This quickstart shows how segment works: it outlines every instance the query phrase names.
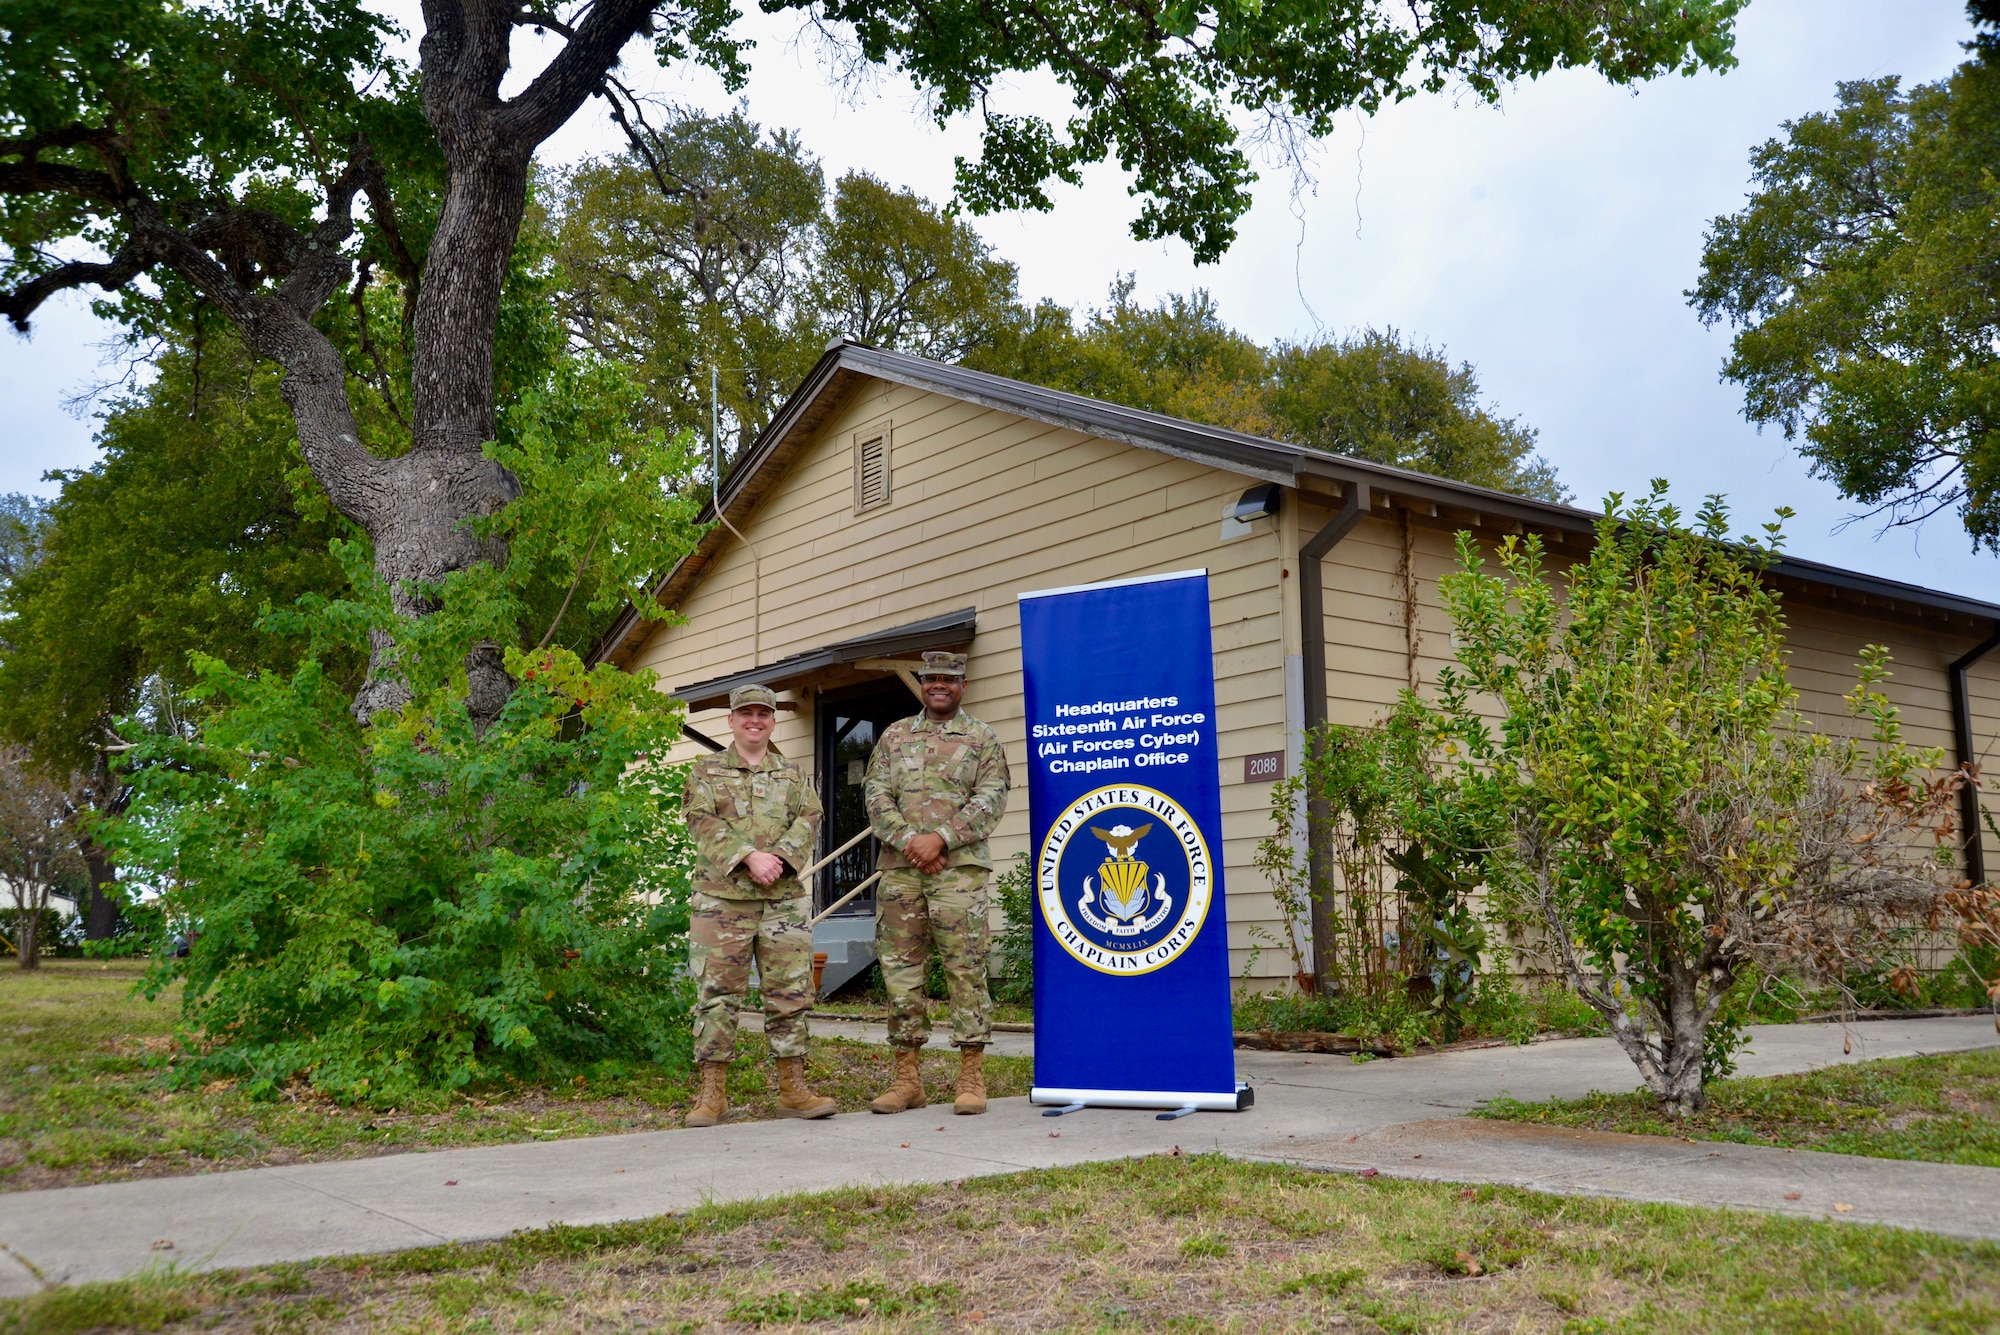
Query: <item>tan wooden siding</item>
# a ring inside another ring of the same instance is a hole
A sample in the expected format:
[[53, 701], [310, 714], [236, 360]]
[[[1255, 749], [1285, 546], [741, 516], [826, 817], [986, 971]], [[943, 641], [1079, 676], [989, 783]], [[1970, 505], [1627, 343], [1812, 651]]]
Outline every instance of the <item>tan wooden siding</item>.
[[[1253, 924], [1275, 936], [1278, 914], [1252, 858], [1268, 827], [1268, 784], [1242, 785], [1242, 756], [1285, 747], [1280, 599], [1292, 592], [1282, 579], [1275, 523], [1229, 543], [1219, 541], [1222, 508], [1250, 483], [1233, 474], [918, 391], [882, 385], [846, 403], [798, 457], [783, 485], [741, 526], [762, 564], [761, 627], [757, 655], [750, 653], [752, 564], [740, 544], [729, 544], [684, 603], [687, 624], [653, 631], [632, 659], [670, 688], [970, 604], [980, 611], [965, 708], [995, 727], [1005, 742], [1017, 783], [994, 847], [1006, 859], [1027, 849], [1026, 764], [1017, 600], [1020, 591], [1198, 567], [1210, 570], [1224, 810], [1222, 853], [1229, 893], [1233, 967], [1240, 970], [1257, 941]], [[885, 507], [853, 514], [852, 433], [886, 418], [893, 423], [892, 498]], [[809, 699], [782, 720], [773, 740], [789, 755], [810, 757], [814, 732]], [[1258, 973], [1273, 978], [1290, 973], [1283, 953], [1266, 941]], [[690, 719], [694, 726], [725, 741], [725, 717], [716, 710]]]
[[[1840, 736], [1865, 736], [1865, 728], [1849, 717], [1843, 697], [1853, 690], [1862, 646], [1881, 643], [1891, 651], [1893, 677], [1886, 692], [1899, 708], [1907, 739], [1914, 746], [1943, 748], [1946, 765], [1955, 763], [1946, 666], [1981, 638], [1974, 632], [1952, 632], [1938, 623], [1794, 597], [1786, 603], [1789, 678], [1799, 691], [1801, 712], [1815, 727]], [[1381, 717], [1406, 682], [1404, 594], [1399, 574], [1401, 527], [1397, 518], [1377, 514], [1358, 526], [1324, 558], [1329, 716], [1335, 723], [1361, 725]], [[1414, 542], [1420, 629], [1419, 673], [1425, 690], [1435, 686], [1439, 669], [1451, 661], [1450, 621], [1442, 605], [1439, 580], [1457, 567], [1454, 531], [1430, 521], [1418, 521]], [[1972, 668], [1968, 680], [1975, 756], [1983, 766], [2000, 765], [2000, 651]], [[1556, 572], [1584, 554], [1574, 545], [1550, 548], [1547, 567]], [[1989, 834], [1984, 840], [1990, 861], [2000, 850]], [[1491, 563], [1494, 539], [1484, 538], [1482, 546]]]
[[[1259, 946], [1255, 977], [1271, 981], [1290, 975], [1283, 921], [1252, 859], [1268, 829], [1269, 784], [1242, 784], [1242, 756], [1286, 748], [1282, 625], [1296, 614], [1296, 560], [1278, 532], [1309, 533], [1327, 513], [1310, 507], [1229, 544], [1219, 541], [1221, 507], [1250, 483], [1234, 474], [905, 387], [865, 381], [794, 460], [786, 478], [740, 526], [758, 553], [762, 581], [755, 649], [752, 644], [753, 563], [740, 543], [728, 542], [682, 604], [687, 624], [652, 630], [631, 660], [670, 689], [970, 604], [979, 610], [966, 708], [995, 727], [1006, 743], [1017, 783], [994, 848], [1005, 859], [1026, 850], [1026, 751], [1016, 595], [1022, 591], [1194, 567], [1210, 569], [1232, 970], [1240, 973]], [[1381, 716], [1407, 681], [1401, 518], [1377, 512], [1324, 558], [1329, 717], [1361, 725]], [[1943, 667], [1974, 639], [1848, 610], [1801, 605], [1790, 608], [1794, 676], [1806, 713], [1823, 726], [1846, 727], [1843, 703], [1861, 644], [1887, 643], [1897, 659], [1892, 691], [1916, 744], [1951, 746]], [[1456, 566], [1452, 527], [1422, 518], [1414, 526], [1422, 684], [1431, 688], [1451, 655], [1450, 626], [1439, 599], [1439, 580]], [[894, 428], [890, 503], [854, 514], [853, 433], [887, 421]], [[1973, 672], [1975, 735], [1981, 755], [2000, 764], [2000, 652]], [[782, 717], [775, 740], [785, 752], [811, 762], [814, 728], [810, 695]], [[720, 741], [728, 736], [722, 712], [709, 710], [689, 721]], [[1582, 554], [1581, 543], [1550, 547], [1552, 570]], [[677, 759], [699, 753], [684, 742]]]

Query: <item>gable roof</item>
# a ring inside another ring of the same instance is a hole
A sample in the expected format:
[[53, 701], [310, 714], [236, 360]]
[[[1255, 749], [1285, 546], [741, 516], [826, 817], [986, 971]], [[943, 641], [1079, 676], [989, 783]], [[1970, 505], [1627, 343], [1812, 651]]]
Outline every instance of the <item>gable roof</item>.
[[[842, 340], [831, 345], [763, 431], [722, 478], [718, 491], [722, 513], [732, 518], [746, 516], [781, 482], [791, 462], [861, 381], [877, 379], [943, 395], [1089, 435], [1189, 460], [1249, 478], [1330, 496], [1329, 488], [1365, 484], [1378, 505], [1398, 505], [1476, 525], [1496, 523], [1505, 530], [1591, 536], [1599, 513], [1159, 414], [893, 351]], [[2000, 620], [2000, 605], [1802, 559], [1781, 555], [1770, 565], [1771, 576], [1895, 612], [1905, 610], [1946, 617], [1965, 629], [1984, 629]], [[663, 606], [676, 606], [707, 568], [727, 539], [711, 499], [697, 519], [710, 527], [695, 548], [658, 582], [652, 594]], [[629, 607], [592, 650], [591, 663], [612, 659], [635, 643], [645, 624]]]

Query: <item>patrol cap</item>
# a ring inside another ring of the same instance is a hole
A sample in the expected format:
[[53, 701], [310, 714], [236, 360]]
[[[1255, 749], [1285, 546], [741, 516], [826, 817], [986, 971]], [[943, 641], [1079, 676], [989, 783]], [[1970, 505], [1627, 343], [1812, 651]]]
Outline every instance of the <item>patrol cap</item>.
[[966, 677], [968, 657], [964, 654], [941, 651], [927, 651], [922, 654], [923, 665], [919, 672], [919, 676]]
[[770, 687], [760, 684], [747, 684], [733, 689], [729, 697], [730, 711], [734, 711], [749, 705], [761, 705], [775, 712], [777, 705], [775, 693]]

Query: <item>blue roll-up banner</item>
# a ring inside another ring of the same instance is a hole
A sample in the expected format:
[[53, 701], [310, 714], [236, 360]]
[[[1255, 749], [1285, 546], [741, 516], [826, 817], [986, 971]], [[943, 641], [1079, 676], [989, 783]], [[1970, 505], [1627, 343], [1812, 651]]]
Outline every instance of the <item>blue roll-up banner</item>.
[[1105, 1107], [1240, 1110], [1251, 1105], [1251, 1091], [1235, 1077], [1208, 580], [1201, 570], [1020, 594], [1021, 634], [1029, 747], [1029, 800], [1038, 907], [1034, 940], [1035, 1056], [1033, 1102], [1062, 1108]]

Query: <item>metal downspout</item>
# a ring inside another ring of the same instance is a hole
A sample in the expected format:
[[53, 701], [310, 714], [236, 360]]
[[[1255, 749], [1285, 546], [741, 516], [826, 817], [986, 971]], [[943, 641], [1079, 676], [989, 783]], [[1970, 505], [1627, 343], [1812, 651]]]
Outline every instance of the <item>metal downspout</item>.
[[[1370, 512], [1372, 501], [1368, 483], [1346, 480], [1343, 504], [1326, 525], [1303, 544], [1299, 553], [1301, 632], [1304, 685], [1304, 722], [1308, 740], [1328, 719], [1326, 644], [1321, 558], [1354, 529]], [[1322, 996], [1331, 992], [1335, 933], [1330, 896], [1312, 892], [1331, 883], [1331, 814], [1323, 800], [1309, 797], [1307, 812], [1308, 865], [1315, 975]]]
[[[2000, 644], [2000, 622], [1988, 637], [1948, 666], [1947, 673], [1957, 763], [1961, 768], [1975, 763], [1967, 675], [1969, 668]], [[1966, 876], [1977, 886], [1986, 881], [1980, 825], [1978, 790], [1969, 785], [1960, 792], [1960, 815]]]

